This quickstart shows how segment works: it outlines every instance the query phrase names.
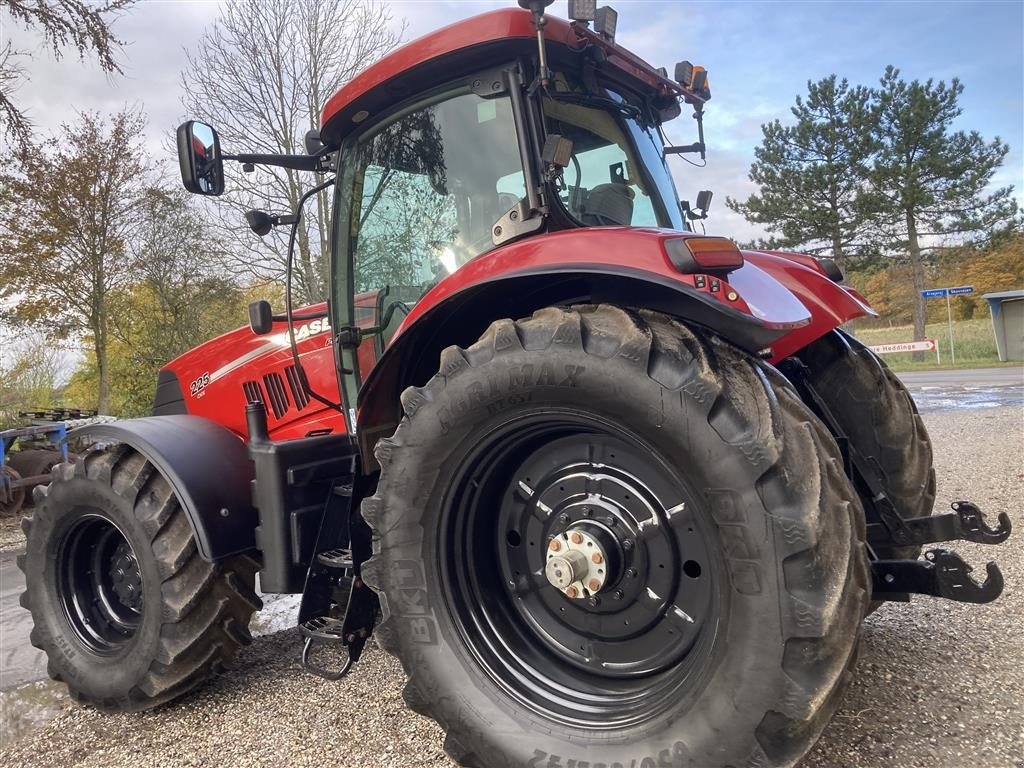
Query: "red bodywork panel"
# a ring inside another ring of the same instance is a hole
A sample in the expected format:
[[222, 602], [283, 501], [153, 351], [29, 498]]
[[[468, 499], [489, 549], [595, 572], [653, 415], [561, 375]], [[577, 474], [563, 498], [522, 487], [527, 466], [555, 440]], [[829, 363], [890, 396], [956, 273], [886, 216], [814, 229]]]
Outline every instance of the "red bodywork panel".
[[[247, 437], [245, 406], [251, 399], [262, 399], [267, 409], [270, 438], [279, 440], [303, 437], [314, 431], [345, 432], [346, 426], [341, 414], [304, 395], [295, 374], [285, 322], [275, 322], [270, 333], [258, 336], [247, 326], [225, 333], [176, 358], [164, 367], [177, 376], [188, 413], [213, 420], [243, 438]], [[329, 321], [325, 319], [296, 321], [294, 325], [300, 357], [312, 388], [332, 401], [338, 401], [338, 385], [331, 345], [332, 337]], [[375, 293], [359, 298], [365, 315], [356, 321], [367, 327], [371, 325], [376, 298]], [[326, 304], [320, 304], [295, 311], [300, 314], [326, 311]]]
[[[828, 278], [820, 268], [814, 269], [801, 263], [806, 257], [796, 254], [796, 260], [780, 253], [744, 251], [745, 265], [721, 278], [709, 275], [681, 274], [673, 266], [664, 249], [665, 240], [700, 236], [670, 230], [621, 227], [597, 227], [565, 231], [515, 242], [481, 255], [436, 286], [417, 303], [395, 334], [395, 339], [435, 306], [453, 295], [474, 285], [538, 268], [574, 268], [584, 271], [589, 267], [625, 267], [683, 284], [694, 291], [711, 297], [725, 306], [757, 318], [765, 327], [789, 331], [773, 347], [773, 360], [781, 359], [852, 318], [875, 313], [862, 300]], [[712, 290], [717, 281], [720, 289]]]
[[[812, 257], [778, 252], [744, 251], [745, 265], [725, 276], [681, 274], [672, 265], [663, 245], [667, 240], [700, 236], [668, 230], [619, 227], [603, 227], [562, 231], [510, 243], [478, 257], [432, 288], [414, 307], [393, 336], [393, 342], [433, 308], [458, 293], [481, 284], [539, 270], [599, 271], [603, 267], [623, 268], [662, 281], [670, 281], [733, 310], [757, 319], [762, 325], [782, 333], [772, 346], [771, 362], [777, 362], [854, 317], [876, 314], [857, 293], [830, 280]], [[247, 325], [218, 337], [177, 358], [164, 368], [176, 374], [189, 413], [209, 418], [246, 438], [245, 404], [261, 397], [267, 408], [270, 437], [279, 440], [302, 437], [316, 431], [345, 432], [345, 422], [339, 412], [301, 394], [283, 322], [275, 322], [272, 333], [256, 336]], [[313, 389], [335, 402], [339, 395], [329, 326], [326, 319], [294, 322], [300, 357]], [[376, 293], [356, 297], [356, 324], [363, 328], [375, 324]], [[358, 358], [365, 380], [378, 355], [369, 339], [359, 346]], [[323, 304], [299, 310], [297, 314], [325, 310]]]

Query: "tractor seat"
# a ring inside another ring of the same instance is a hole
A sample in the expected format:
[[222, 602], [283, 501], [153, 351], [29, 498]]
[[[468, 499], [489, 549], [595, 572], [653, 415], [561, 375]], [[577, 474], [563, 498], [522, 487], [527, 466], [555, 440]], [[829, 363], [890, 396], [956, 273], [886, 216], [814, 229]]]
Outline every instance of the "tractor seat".
[[589, 226], [616, 225], [627, 226], [631, 224], [633, 212], [633, 202], [635, 194], [630, 186], [620, 183], [605, 183], [594, 187], [586, 197], [580, 221]]

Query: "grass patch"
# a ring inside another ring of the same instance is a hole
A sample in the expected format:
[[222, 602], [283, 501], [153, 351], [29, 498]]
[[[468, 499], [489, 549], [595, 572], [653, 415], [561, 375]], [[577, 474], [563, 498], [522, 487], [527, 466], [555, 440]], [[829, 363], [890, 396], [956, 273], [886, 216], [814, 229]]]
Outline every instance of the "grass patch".
[[[953, 339], [956, 356], [956, 365], [951, 362], [949, 332], [946, 321], [926, 324], [926, 338], [938, 340], [942, 364], [937, 366], [934, 353], [924, 353], [925, 359], [919, 362], [913, 360], [913, 353], [887, 354], [882, 357], [893, 370], [916, 370], [920, 369], [989, 367], [1021, 364], [1017, 362], [1003, 363], [999, 361], [991, 318], [953, 321]], [[874, 345], [909, 341], [913, 339], [913, 327], [909, 326], [855, 328], [855, 335], [865, 344]]]

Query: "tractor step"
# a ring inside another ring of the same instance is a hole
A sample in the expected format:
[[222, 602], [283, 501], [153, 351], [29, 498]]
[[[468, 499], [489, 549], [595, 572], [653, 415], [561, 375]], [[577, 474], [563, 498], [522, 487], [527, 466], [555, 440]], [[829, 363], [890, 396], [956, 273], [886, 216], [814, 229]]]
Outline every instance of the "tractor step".
[[924, 594], [962, 602], [977, 603], [988, 603], [1000, 596], [1004, 585], [1003, 577], [997, 563], [991, 562], [986, 563], [986, 580], [980, 584], [971, 577], [972, 567], [956, 553], [947, 549], [937, 548], [926, 552], [924, 560], [874, 560], [872, 564], [873, 600], [908, 602], [910, 594]]
[[317, 559], [320, 564], [331, 569], [353, 569], [353, 560], [351, 550], [347, 548], [336, 548], [318, 554]]
[[869, 544], [890, 546], [894, 543], [901, 545], [924, 544], [958, 540], [963, 540], [986, 544], [1000, 544], [1008, 538], [1012, 529], [1010, 520], [1005, 512], [998, 513], [998, 526], [992, 528], [985, 521], [985, 514], [973, 503], [961, 500], [951, 503], [952, 512], [929, 516], [905, 519], [899, 523], [903, 536], [896, 537], [885, 523], [872, 523], [867, 526], [867, 536]]
[[330, 681], [337, 681], [344, 677], [350, 670], [354, 661], [351, 654], [346, 652], [346, 658], [340, 669], [336, 671], [327, 669], [314, 662], [311, 658], [311, 653], [315, 645], [325, 644], [340, 647], [346, 646], [344, 634], [344, 626], [342, 620], [327, 616], [319, 616], [306, 621], [299, 625], [300, 632], [305, 639], [300, 662], [305, 670]]

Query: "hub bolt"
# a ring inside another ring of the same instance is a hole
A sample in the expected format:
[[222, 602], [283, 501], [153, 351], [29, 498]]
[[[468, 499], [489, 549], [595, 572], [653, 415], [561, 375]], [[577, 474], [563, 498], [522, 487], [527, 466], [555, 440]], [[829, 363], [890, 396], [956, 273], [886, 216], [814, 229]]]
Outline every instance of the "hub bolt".
[[573, 532], [570, 537], [572, 543], [577, 545], [582, 543], [583, 539], [582, 535], [578, 532]]
[[595, 552], [591, 557], [592, 562], [598, 565], [602, 564], [604, 559], [601, 553]]
[[574, 586], [570, 586], [565, 589], [565, 595], [570, 598], [576, 598], [578, 594], [577, 590]]
[[592, 593], [596, 593], [600, 590], [601, 584], [597, 579], [591, 579], [588, 583], [588, 588]]
[[559, 551], [561, 548], [561, 543], [557, 538], [550, 541], [549, 546], [550, 551], [555, 552]]

